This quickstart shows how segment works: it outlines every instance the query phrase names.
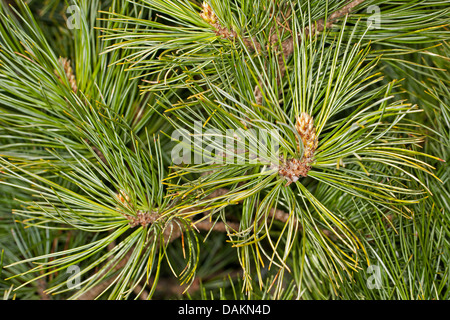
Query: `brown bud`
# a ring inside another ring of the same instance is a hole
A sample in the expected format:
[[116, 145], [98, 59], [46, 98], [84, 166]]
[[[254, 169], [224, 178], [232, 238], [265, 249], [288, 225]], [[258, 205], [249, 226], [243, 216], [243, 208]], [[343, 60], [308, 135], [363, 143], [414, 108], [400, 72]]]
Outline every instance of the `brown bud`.
[[315, 152], [318, 146], [318, 138], [316, 134], [316, 131], [313, 118], [306, 113], [302, 112], [297, 118], [295, 126], [301, 138], [303, 145], [303, 157], [307, 162], [311, 162]]
[[[76, 78], [74, 74], [73, 70], [71, 66], [71, 63], [69, 59], [60, 57], [58, 61], [59, 63], [63, 68], [66, 76], [68, 80], [73, 92], [75, 93], [79, 90], [78, 89], [76, 81]], [[56, 69], [55, 72], [57, 74]]]
[[217, 21], [217, 17], [210, 6], [205, 0], [202, 5], [203, 10], [200, 14], [200, 15], [204, 21], [208, 22], [209, 24], [214, 25]]
[[[286, 178], [287, 182], [286, 186], [296, 181], [301, 177], [307, 177], [308, 173], [311, 169], [310, 163], [313, 161], [314, 154], [318, 146], [318, 138], [317, 136], [313, 118], [308, 114], [303, 112], [296, 119], [295, 127], [300, 136], [303, 146], [303, 155], [301, 160], [295, 158], [285, 161], [282, 159], [282, 164], [279, 168], [279, 174]], [[298, 150], [300, 150], [300, 146], [297, 138]]]

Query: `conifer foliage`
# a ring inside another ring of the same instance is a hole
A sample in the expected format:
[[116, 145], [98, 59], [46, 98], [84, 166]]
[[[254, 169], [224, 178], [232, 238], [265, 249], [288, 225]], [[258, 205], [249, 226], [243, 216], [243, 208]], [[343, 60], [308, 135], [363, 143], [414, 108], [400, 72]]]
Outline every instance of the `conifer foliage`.
[[424, 0], [329, 0], [325, 1], [257, 0], [88, 0], [0, 1], [0, 288], [5, 299], [315, 299], [450, 299], [450, 230], [450, 75], [450, 1]]

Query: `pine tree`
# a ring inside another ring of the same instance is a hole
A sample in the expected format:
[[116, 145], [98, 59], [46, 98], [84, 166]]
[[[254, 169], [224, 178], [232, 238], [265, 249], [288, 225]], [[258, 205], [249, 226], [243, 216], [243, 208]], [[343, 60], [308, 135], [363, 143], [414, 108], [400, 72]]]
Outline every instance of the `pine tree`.
[[0, 285], [5, 299], [318, 299], [450, 299], [450, 229], [450, 75], [450, 1], [335, 0], [331, 1], [248, 0], [70, 0], [26, 1], [0, 1]]

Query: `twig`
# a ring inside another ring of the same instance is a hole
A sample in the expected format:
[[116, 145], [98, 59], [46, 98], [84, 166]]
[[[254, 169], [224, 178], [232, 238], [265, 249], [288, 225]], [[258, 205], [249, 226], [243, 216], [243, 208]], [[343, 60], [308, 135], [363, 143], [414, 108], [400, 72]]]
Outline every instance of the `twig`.
[[[289, 213], [286, 212], [280, 209], [272, 208], [271, 208], [268, 213], [268, 218], [273, 218], [278, 221], [285, 223], [289, 221]], [[229, 190], [225, 188], [220, 188], [215, 190], [205, 198], [210, 199], [211, 199], [219, 197], [229, 193]], [[235, 223], [227, 222], [227, 225], [232, 228], [236, 230], [240, 229], [239, 228], [239, 224]], [[224, 228], [225, 224], [222, 223], [217, 226], [218, 230], [216, 231], [224, 231], [226, 230], [220, 228]], [[296, 217], [293, 217], [294, 221], [294, 223], [298, 223], [298, 229], [301, 230], [302, 228]], [[209, 227], [213, 226], [211, 225], [203, 224], [205, 228]], [[208, 230], [210, 229], [206, 229], [204, 230]], [[198, 226], [197, 223], [196, 226]]]
[[[47, 283], [45, 279], [44, 278], [40, 278], [37, 282], [37, 291], [39, 296], [41, 300], [50, 300], [50, 298], [48, 294], [44, 291], [47, 289]], [[41, 274], [43, 273], [42, 271]]]
[[194, 227], [199, 230], [210, 231], [210, 230], [220, 232], [228, 232], [228, 228], [235, 230], [239, 230], [239, 224], [237, 223], [231, 222], [227, 222], [226, 224], [223, 222], [217, 222], [215, 223], [206, 219], [199, 222], [193, 224]]

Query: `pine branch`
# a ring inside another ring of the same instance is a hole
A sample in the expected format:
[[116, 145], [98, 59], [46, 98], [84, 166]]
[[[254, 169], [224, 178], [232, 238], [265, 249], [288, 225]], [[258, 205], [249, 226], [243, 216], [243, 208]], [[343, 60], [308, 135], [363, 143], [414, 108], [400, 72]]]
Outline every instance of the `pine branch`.
[[[146, 264], [168, 271], [157, 257], [180, 247], [172, 241], [182, 238], [183, 252], [167, 258], [172, 270], [180, 270], [181, 283], [188, 282], [192, 292], [200, 288], [201, 273], [213, 265], [208, 245], [216, 245], [219, 259], [228, 253], [220, 237], [208, 237], [200, 244], [195, 233], [219, 232], [228, 235], [238, 256], [225, 262], [241, 263], [246, 294], [266, 297], [288, 289], [286, 283], [295, 283], [299, 299], [348, 298], [448, 298], [447, 279], [449, 261], [448, 178], [449, 142], [448, 63], [448, 3], [440, 1], [383, 2], [383, 27], [372, 32], [351, 16], [338, 34], [320, 34], [365, 1], [335, 1], [328, 15], [328, 3], [297, 4], [297, 12], [290, 1], [240, 2], [214, 1], [222, 22], [207, 4], [199, 16], [197, 0], [113, 1], [109, 19], [95, 19], [111, 3], [92, 0], [89, 10], [82, 6], [83, 28], [55, 36], [61, 26], [40, 30], [44, 20], [20, 0], [12, 11], [0, 0], [0, 111], [1, 115], [0, 200], [7, 215], [14, 197], [14, 214], [31, 227], [16, 237], [17, 249], [3, 231], [11, 228], [5, 224], [0, 239], [8, 254], [7, 276], [17, 285], [17, 297], [31, 295], [44, 299], [68, 292], [62, 272], [67, 266], [82, 263], [84, 272], [92, 272], [80, 299], [93, 299], [104, 293], [110, 298], [125, 298], [134, 292], [142, 299], [149, 298], [148, 286], [164, 295], [180, 295], [185, 291], [177, 279], [155, 277], [154, 270], [146, 270]], [[280, 154], [271, 152], [268, 160], [252, 155], [252, 145], [242, 140], [239, 149], [218, 147], [218, 155], [228, 160], [227, 156], [251, 157], [252, 163], [219, 165], [210, 163], [170, 167], [170, 147], [164, 142], [153, 152], [151, 139], [140, 139], [150, 130], [149, 137], [163, 126], [191, 129], [193, 121], [201, 121], [204, 129], [275, 129], [281, 133]], [[381, 265], [385, 270], [382, 290], [368, 290], [365, 272], [352, 272], [370, 265]], [[51, 232], [33, 227], [85, 230], [94, 237], [73, 237], [61, 244]], [[258, 291], [256, 281], [265, 277], [261, 262], [275, 266], [276, 280]], [[256, 38], [226, 26], [243, 23], [242, 28], [260, 28]], [[309, 16], [324, 18], [299, 27], [294, 35], [292, 28]], [[240, 210], [238, 222], [228, 215], [213, 216], [228, 209]], [[93, 28], [100, 28], [112, 46], [106, 48]], [[57, 58], [62, 51], [76, 61], [74, 69], [67, 58]], [[309, 37], [317, 37], [317, 41], [294, 47]], [[285, 84], [288, 64], [295, 69]], [[13, 190], [14, 196], [4, 201], [3, 193]], [[414, 102], [425, 110], [426, 118], [419, 114]], [[242, 51], [229, 44], [240, 41]], [[301, 246], [295, 239], [301, 229]], [[161, 116], [160, 107], [172, 114]], [[403, 89], [395, 79], [403, 78]], [[62, 46], [55, 38], [67, 41]], [[138, 86], [141, 80], [149, 86]]]
[[[283, 223], [288, 223], [290, 214], [280, 209], [271, 208], [268, 213], [268, 219], [274, 218], [274, 219]], [[220, 188], [215, 190], [205, 198], [208, 199], [212, 199], [223, 196], [230, 192], [230, 190], [225, 188]], [[210, 222], [206, 220], [202, 220], [203, 225], [202, 226], [203, 230], [208, 230], [212, 227], [215, 227]], [[227, 222], [228, 226], [235, 230], [239, 230], [239, 224], [235, 223]], [[225, 223], [218, 223], [217, 229], [221, 231], [225, 232]], [[293, 216], [294, 222], [297, 226], [298, 230], [302, 230], [302, 227], [297, 218]], [[262, 223], [262, 217], [259, 223]], [[196, 224], [197, 227], [200, 224]]]
[[[326, 20], [322, 19], [315, 21], [313, 25], [305, 27], [302, 32], [301, 31], [296, 40], [300, 43], [303, 39], [310, 36], [314, 36], [323, 31], [327, 28], [327, 29], [331, 28], [333, 24], [339, 19], [347, 15], [357, 6], [366, 0], [353, 0], [342, 8], [332, 13]], [[294, 50], [294, 46], [296, 42], [292, 36], [281, 43], [282, 52], [286, 60], [293, 54]], [[279, 40], [276, 36], [272, 41], [272, 43], [278, 43]], [[281, 69], [281, 64], [279, 60], [280, 67]]]
[[[314, 36], [320, 32], [324, 31], [326, 27], [328, 29], [339, 19], [350, 13], [355, 7], [364, 2], [364, 0], [353, 0], [342, 8], [332, 13], [326, 20], [322, 19], [317, 20], [311, 27], [309, 26], [305, 27], [302, 32], [300, 32], [296, 39], [298, 43], [310, 36]], [[278, 53], [277, 61], [280, 72], [277, 78], [277, 84], [279, 85], [286, 72], [286, 65], [285, 63], [294, 52], [294, 47], [296, 42], [293, 36], [281, 42], [281, 54]], [[260, 88], [260, 85], [256, 85], [254, 91], [256, 103], [260, 105], [262, 104], [263, 95]], [[272, 45], [278, 43], [280, 38], [274, 33], [270, 38], [270, 42]], [[249, 47], [249, 49], [253, 49], [253, 47]]]
[[[117, 280], [118, 276], [113, 276], [103, 281], [88, 291], [82, 294], [77, 300], [94, 300], [108, 288], [112, 284]], [[217, 223], [206, 220], [203, 220], [192, 225], [195, 229], [209, 232], [210, 231], [222, 232], [223, 233], [228, 232], [227, 226], [222, 222], [217, 222]], [[168, 226], [164, 229], [163, 236], [166, 245], [174, 241], [182, 236], [182, 231], [179, 225], [171, 221]], [[119, 271], [124, 267], [125, 267], [132, 255], [131, 254], [134, 249], [131, 249], [116, 265], [106, 270], [102, 270], [102, 274], [115, 273]], [[135, 294], [142, 292], [140, 299], [147, 299], [148, 295], [147, 291], [141, 291], [143, 287], [141, 285], [137, 285], [134, 289]], [[169, 287], [174, 289], [168, 291], [182, 294], [180, 293], [185, 292], [180, 287], [173, 284]], [[137, 224], [143, 223], [142, 226], [146, 226], [151, 223], [153, 223], [158, 219], [154, 215], [151, 222], [147, 219], [141, 221]], [[228, 226], [234, 229], [238, 229], [239, 225], [231, 222]], [[189, 289], [194, 291], [198, 289], [198, 280], [193, 284], [195, 288]], [[111, 250], [116, 244], [112, 243], [107, 247]], [[161, 285], [158, 280], [158, 284], [161, 289]], [[113, 257], [109, 257], [109, 262]], [[152, 282], [152, 278], [147, 282]], [[42, 295], [42, 299], [46, 296]]]
[[[288, 159], [285, 162], [282, 158], [282, 163], [279, 169], [279, 174], [288, 180], [286, 187], [293, 182], [297, 182], [300, 177], [307, 177], [308, 173], [311, 169], [310, 165], [313, 161], [314, 155], [318, 145], [318, 138], [316, 133], [316, 129], [314, 125], [314, 121], [312, 117], [306, 113], [302, 113], [297, 118], [295, 126], [297, 131], [301, 138], [303, 149], [303, 154], [300, 160], [296, 158]], [[297, 150], [300, 151], [300, 144], [296, 135], [297, 146]]]

